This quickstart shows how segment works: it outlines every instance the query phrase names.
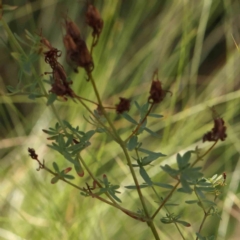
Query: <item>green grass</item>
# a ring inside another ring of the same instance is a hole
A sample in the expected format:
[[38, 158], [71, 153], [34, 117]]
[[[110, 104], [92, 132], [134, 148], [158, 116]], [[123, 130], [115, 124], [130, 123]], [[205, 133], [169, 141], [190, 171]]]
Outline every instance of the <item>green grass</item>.
[[[240, 4], [236, 1], [184, 1], [95, 1], [104, 20], [104, 28], [99, 43], [94, 52], [95, 69], [93, 73], [99, 91], [105, 105], [113, 105], [117, 103], [120, 96], [144, 103], [148, 97], [153, 71], [157, 68], [164, 88], [171, 91], [160, 105], [155, 108], [154, 112], [164, 115], [164, 119], [148, 121], [152, 130], [162, 134], [161, 140], [143, 134], [141, 138], [146, 148], [155, 151], [160, 151], [168, 156], [157, 161], [149, 170], [150, 177], [159, 181], [173, 183], [159, 167], [165, 164], [174, 165], [176, 153], [192, 150], [197, 146], [206, 149], [211, 145], [201, 142], [202, 135], [213, 127], [211, 113], [209, 107], [213, 106], [226, 123], [228, 136], [226, 141], [217, 144], [213, 151], [204, 160], [204, 176], [209, 177], [227, 172], [227, 184], [225, 192], [218, 203], [222, 221], [215, 218], [209, 218], [203, 230], [204, 235], [216, 234], [218, 240], [229, 239], [238, 239], [238, 214], [236, 209], [239, 205], [239, 157], [240, 147], [239, 106], [240, 93], [239, 86], [240, 53], [236, 47], [233, 39], [240, 45], [239, 27], [239, 18]], [[30, 100], [25, 95], [7, 96], [6, 85], [17, 86], [19, 65], [11, 56], [11, 52], [16, 52], [9, 43], [7, 35], [1, 25], [0, 60], [0, 83], [1, 87], [0, 110], [1, 119], [0, 124], [0, 155], [1, 159], [0, 190], [0, 239], [114, 239], [153, 239], [151, 231], [146, 224], [137, 221], [115, 209], [92, 198], [83, 198], [78, 191], [62, 182], [52, 185], [50, 175], [43, 171], [36, 172], [37, 165], [27, 154], [27, 147], [33, 147], [49, 168], [54, 160], [63, 168], [68, 166], [61, 155], [54, 152], [46, 146], [48, 142], [42, 130], [54, 125], [57, 121], [51, 109], [46, 106], [46, 99]], [[25, 29], [32, 33], [43, 31], [43, 35], [48, 38], [54, 47], [63, 50], [61, 18], [62, 14], [67, 12], [70, 17], [79, 24], [82, 33], [90, 45], [90, 32], [84, 25], [84, 3], [75, 1], [37, 1], [30, 3], [11, 1], [11, 5], [20, 4], [17, 9], [3, 14], [4, 19], [12, 31], [25, 39]], [[94, 138], [93, 144], [81, 154], [98, 179], [105, 173], [112, 183], [121, 185], [121, 197], [125, 207], [135, 211], [141, 206], [136, 193], [125, 189], [124, 186], [133, 184], [132, 179], [120, 148], [107, 137], [101, 135]], [[192, 224], [192, 228], [181, 228], [185, 234], [186, 239], [194, 239], [203, 216], [199, 208], [186, 205], [183, 201], [194, 198], [176, 193], [171, 200], [176, 203], [181, 203], [176, 211], [182, 214], [182, 218]], [[69, 100], [65, 102], [57, 102], [55, 105], [61, 117], [84, 130], [92, 128], [82, 117], [90, 115], [79, 105]], [[74, 83], [73, 88], [81, 96], [96, 100], [90, 84], [85, 81], [85, 75], [82, 69], [78, 75], [65, 65], [64, 52], [61, 61]], [[155, 220], [161, 239], [181, 239], [174, 225], [164, 225], [158, 220], [166, 214], [163, 209]], [[152, 213], [158, 207], [152, 192], [142, 191]], [[112, 113], [111, 118], [116, 118], [115, 126], [122, 129], [123, 136], [127, 136], [128, 123]], [[38, 75], [50, 70], [43, 60], [34, 64]], [[87, 175], [83, 178], [76, 178], [75, 183], [82, 186], [91, 179]], [[136, 117], [136, 109], [133, 105], [129, 113]], [[23, 77], [31, 79], [35, 75]], [[23, 46], [27, 53], [28, 48]], [[164, 191], [159, 194], [164, 195]]]

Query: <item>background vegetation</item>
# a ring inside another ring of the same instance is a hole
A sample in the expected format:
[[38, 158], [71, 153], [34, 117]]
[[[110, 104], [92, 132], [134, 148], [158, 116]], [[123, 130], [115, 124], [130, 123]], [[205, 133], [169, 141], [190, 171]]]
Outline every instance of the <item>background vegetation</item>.
[[[204, 149], [209, 143], [202, 144], [202, 135], [213, 127], [210, 107], [214, 106], [226, 123], [228, 137], [226, 141], [219, 143], [204, 161], [204, 172], [206, 177], [227, 172], [227, 184], [226, 191], [218, 203], [222, 221], [210, 217], [203, 231], [204, 235], [216, 234], [216, 239], [239, 239], [239, 222], [240, 194], [239, 190], [240, 166], [239, 158], [240, 146], [239, 104], [240, 92], [239, 88], [240, 54], [236, 45], [240, 43], [240, 1], [222, 0], [217, 1], [207, 0], [188, 0], [108, 1], [100, 0], [95, 2], [104, 20], [104, 28], [98, 45], [94, 52], [95, 69], [93, 73], [100, 93], [105, 104], [110, 105], [117, 104], [119, 96], [129, 97], [134, 100], [144, 103], [148, 97], [152, 73], [157, 68], [164, 87], [173, 93], [172, 97], [168, 96], [154, 111], [165, 116], [162, 120], [151, 120], [151, 129], [162, 135], [161, 140], [150, 137], [146, 134], [142, 136], [144, 144], [153, 151], [160, 151], [168, 156], [158, 161], [149, 170], [149, 175], [162, 182], [172, 183], [159, 166], [167, 163], [171, 165], [175, 163], [176, 154], [199, 147]], [[45, 99], [30, 100], [24, 95], [7, 96], [7, 85], [17, 86], [20, 76], [21, 67], [11, 54], [16, 51], [9, 44], [7, 35], [1, 25], [0, 58], [0, 82], [1, 86], [0, 111], [0, 156], [1, 160], [0, 175], [0, 239], [28, 239], [152, 239], [152, 235], [147, 226], [92, 198], [83, 198], [78, 191], [61, 182], [54, 185], [50, 184], [51, 176], [43, 171], [37, 172], [35, 163], [28, 157], [27, 148], [34, 147], [40, 158], [44, 159], [49, 167], [55, 160], [61, 167], [68, 167], [62, 157], [46, 147], [47, 141], [42, 129], [55, 125], [56, 121]], [[86, 7], [85, 2], [48, 0], [38, 1], [10, 1], [6, 4], [19, 6], [14, 11], [4, 12], [4, 19], [14, 33], [26, 40], [25, 30], [35, 33], [42, 29], [43, 33], [56, 48], [63, 50], [63, 41], [62, 14], [67, 13], [79, 26], [89, 44], [90, 31], [86, 27], [84, 21], [84, 11]], [[121, 184], [121, 197], [134, 212], [138, 209], [138, 199], [135, 193], [125, 189], [124, 185], [130, 185], [132, 180], [127, 167], [121, 158], [120, 149], [107, 138], [96, 137], [91, 145], [82, 155], [99, 179], [105, 172], [113, 184]], [[171, 201], [180, 204], [178, 210], [186, 221], [191, 222], [192, 228], [184, 228], [187, 239], [193, 239], [202, 219], [202, 213], [198, 207], [190, 207], [184, 203], [181, 193], [177, 193]], [[57, 102], [57, 107], [61, 117], [84, 130], [90, 128], [82, 116], [88, 114], [77, 104], [68, 99], [68, 102]], [[63, 56], [61, 61], [74, 83], [73, 87], [78, 94], [96, 100], [90, 85], [86, 82], [83, 69], [76, 75], [66, 64]], [[162, 224], [159, 219], [166, 214], [161, 210], [156, 224], [162, 233], [162, 239], [180, 239], [174, 226]], [[33, 63], [40, 75], [49, 70], [42, 57], [41, 61]], [[116, 126], [125, 130], [130, 125], [124, 120], [116, 119]], [[80, 185], [89, 180], [87, 176], [74, 181]], [[146, 200], [152, 203], [152, 195], [145, 195]], [[134, 116], [136, 109], [132, 108], [129, 113]], [[22, 45], [27, 52], [30, 47]], [[156, 208], [157, 204], [153, 202], [152, 209]], [[27, 78], [33, 78], [30, 73]]]

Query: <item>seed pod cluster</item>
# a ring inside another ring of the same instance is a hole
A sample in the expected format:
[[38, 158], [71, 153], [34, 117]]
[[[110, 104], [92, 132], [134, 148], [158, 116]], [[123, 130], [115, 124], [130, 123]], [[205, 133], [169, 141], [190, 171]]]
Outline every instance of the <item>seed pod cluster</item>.
[[79, 28], [77, 26], [70, 18], [66, 17], [64, 18], [65, 22], [64, 27], [65, 25], [66, 34], [63, 39], [64, 45], [66, 49], [67, 53], [66, 56], [66, 60], [69, 65], [72, 66], [75, 72], [78, 72], [77, 67], [83, 67], [87, 72], [88, 73], [92, 71], [94, 67], [92, 57], [90, 53], [84, 40], [82, 39]]

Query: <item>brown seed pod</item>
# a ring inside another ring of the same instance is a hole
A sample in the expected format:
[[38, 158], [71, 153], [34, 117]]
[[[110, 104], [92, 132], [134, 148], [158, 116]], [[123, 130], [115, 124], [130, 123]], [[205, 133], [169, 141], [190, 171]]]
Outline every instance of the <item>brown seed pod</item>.
[[95, 7], [91, 4], [89, 4], [88, 7], [86, 15], [86, 22], [89, 26], [93, 28], [93, 32], [92, 33], [93, 37], [95, 37], [99, 38], [99, 36], [102, 30], [103, 26], [103, 21], [99, 12], [96, 7]]
[[77, 41], [81, 39], [81, 35], [80, 31], [78, 27], [69, 17], [65, 16], [64, 17], [65, 22], [64, 26], [66, 30], [66, 34], [72, 36], [70, 37], [74, 40], [72, 41]]
[[77, 58], [77, 62], [78, 66], [85, 68], [85, 69], [87, 72], [91, 72], [92, 71], [94, 67], [92, 57], [90, 53], [84, 40], [81, 40], [77, 42], [78, 53], [72, 53], [72, 57], [73, 59]]

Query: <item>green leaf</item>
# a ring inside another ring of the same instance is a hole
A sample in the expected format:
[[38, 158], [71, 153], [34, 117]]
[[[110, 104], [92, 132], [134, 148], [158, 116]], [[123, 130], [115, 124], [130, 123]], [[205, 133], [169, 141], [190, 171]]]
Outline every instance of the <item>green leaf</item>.
[[52, 164], [55, 171], [58, 173], [60, 172], [59, 168], [56, 162], [53, 162]]
[[137, 101], [134, 101], [134, 103], [138, 110], [141, 111], [141, 108]]
[[179, 173], [180, 172], [172, 168], [167, 164], [164, 166], [160, 166], [162, 169], [164, 171], [169, 174], [169, 175], [174, 177], [178, 175]]
[[164, 188], [169, 189], [173, 189], [174, 187], [172, 185], [158, 182], [154, 182], [151, 184]]
[[71, 175], [64, 175], [64, 178], [72, 180], [73, 179], [75, 179], [75, 177]]
[[128, 150], [131, 151], [137, 147], [138, 143], [138, 137], [135, 135], [131, 137], [127, 145]]
[[190, 160], [192, 151], [190, 151], [186, 152], [182, 157], [178, 152], [177, 157], [177, 162], [179, 170], [181, 170], [187, 167], [189, 160]]
[[157, 133], [150, 130], [149, 128], [145, 127], [144, 126], [144, 130], [150, 134], [154, 137], [158, 138], [159, 139], [163, 138]]
[[149, 105], [148, 101], [147, 103], [146, 103], [141, 107], [140, 116], [141, 114], [141, 119], [143, 119], [146, 115], [148, 111]]
[[34, 100], [37, 98], [45, 97], [43, 96], [45, 95], [38, 93], [30, 93], [28, 96], [29, 99]]
[[188, 193], [192, 193], [192, 190], [189, 184], [186, 179], [182, 176], [181, 175], [180, 180], [182, 185], [183, 191], [183, 192]]
[[138, 124], [137, 121], [136, 121], [127, 113], [125, 112], [120, 115], [128, 121], [136, 125]]
[[71, 155], [71, 154], [66, 151], [62, 152], [62, 153], [65, 159], [74, 164], [75, 166], [75, 162], [76, 162]]
[[213, 193], [211, 192], [215, 192], [215, 188], [213, 187], [198, 187], [196, 188], [202, 191], [209, 192]]
[[151, 113], [147, 116], [157, 118], [162, 118], [163, 116], [163, 115]]
[[59, 135], [58, 136], [58, 140], [57, 141], [60, 148], [61, 150], [62, 148], [62, 152], [65, 148], [65, 143], [64, 138], [61, 134]]
[[144, 166], [149, 164], [153, 161], [157, 160], [160, 157], [166, 156], [165, 155], [159, 152], [157, 153], [153, 152], [140, 148], [139, 147], [139, 151], [144, 152], [150, 155], [147, 155], [149, 156], [143, 158], [142, 161], [142, 166]]
[[139, 173], [140, 171], [140, 174], [145, 181], [148, 185], [152, 185], [152, 180], [151, 179], [143, 167], [140, 166]]
[[176, 222], [186, 227], [190, 227], [191, 225], [191, 224], [185, 221], [180, 220], [176, 220]]
[[[51, 145], [47, 144], [47, 146], [59, 152], [60, 153], [62, 153], [62, 149], [58, 146], [56, 144], [52, 143], [54, 145]], [[57, 137], [58, 137], [58, 136], [57, 135]]]
[[51, 179], [51, 183], [54, 184], [58, 182], [59, 178], [59, 176], [56, 176]]
[[57, 95], [53, 93], [51, 93], [48, 95], [47, 106], [48, 106], [52, 104], [53, 104], [53, 102], [57, 99]]
[[71, 134], [67, 134], [66, 137], [67, 137], [66, 146], [67, 147], [73, 143], [73, 135]]
[[192, 181], [195, 180], [196, 180], [202, 177], [204, 175], [199, 171], [203, 168], [199, 167], [195, 167], [197, 168], [190, 168], [184, 169], [184, 172], [183, 170], [182, 175], [184, 175], [184, 178]]
[[204, 199], [205, 197], [205, 196], [202, 192], [197, 186], [195, 189], [195, 191], [200, 198]]
[[95, 130], [91, 130], [87, 132], [86, 131], [85, 135], [84, 135], [82, 140], [85, 141], [91, 140], [89, 139], [95, 134]]
[[208, 204], [210, 206], [217, 206], [217, 204], [215, 202], [205, 199], [200, 200], [205, 204]]
[[[137, 187], [134, 185], [128, 185], [130, 186], [125, 186], [125, 188], [130, 189], [137, 189]], [[150, 186], [146, 184], [142, 184], [138, 186], [140, 187], [139, 188], [146, 188]]]
[[185, 203], [190, 204], [195, 204], [199, 202], [198, 200], [187, 200], [189, 201], [185, 201]]
[[163, 205], [165, 206], [179, 206], [179, 204], [170, 203], [166, 203], [166, 204]]
[[153, 152], [146, 149], [141, 148], [137, 149], [141, 152], [145, 153], [149, 155], [157, 155], [155, 156], [160, 157], [167, 156], [159, 152]]
[[83, 177], [84, 175], [84, 171], [78, 159], [76, 157], [76, 160], [74, 162], [74, 166], [75, 170], [78, 175], [78, 176]]
[[121, 203], [122, 202], [113, 192], [109, 191], [108, 191], [111, 196], [117, 201]]

